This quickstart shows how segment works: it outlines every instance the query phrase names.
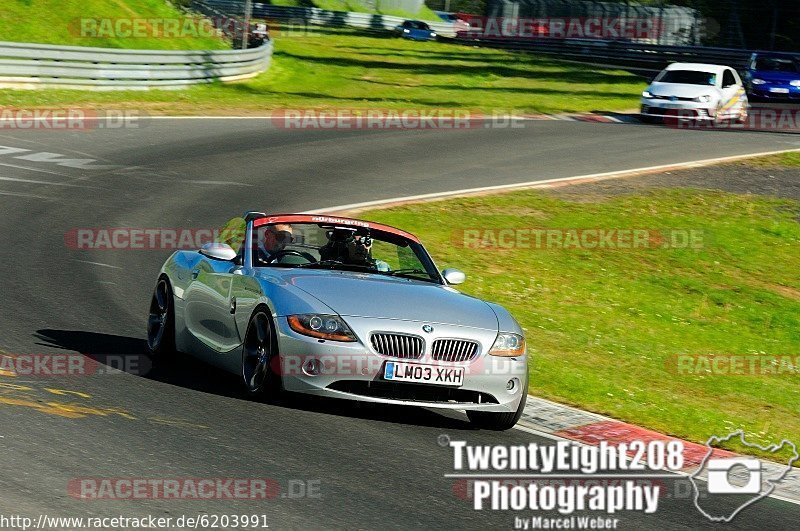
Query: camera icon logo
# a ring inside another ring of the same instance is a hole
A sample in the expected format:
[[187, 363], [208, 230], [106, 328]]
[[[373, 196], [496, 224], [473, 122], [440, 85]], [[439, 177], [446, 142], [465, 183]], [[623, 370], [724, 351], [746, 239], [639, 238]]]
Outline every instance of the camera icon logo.
[[[785, 439], [779, 443], [763, 446], [747, 441], [743, 430], [737, 430], [723, 437], [711, 436], [706, 443], [707, 452], [700, 465], [689, 477], [694, 491], [694, 503], [697, 509], [712, 522], [729, 522], [745, 508], [772, 494], [778, 486], [793, 469], [794, 463], [800, 460], [800, 454], [795, 444]], [[772, 454], [780, 464], [772, 463], [765, 467], [760, 460], [752, 457], [739, 456], [726, 452], [731, 457], [717, 457], [715, 445], [719, 445], [734, 439], [743, 446]], [[739, 495], [735, 499], [740, 501], [739, 506], [721, 505], [716, 503], [716, 495], [723, 496]], [[704, 490], [699, 483], [703, 481], [702, 474], [706, 472], [705, 482], [707, 486]], [[700, 503], [701, 493], [706, 493], [704, 504]]]
[[[759, 460], [750, 458], [739, 457], [724, 459], [708, 459], [707, 470], [708, 493], [713, 494], [758, 494], [761, 489], [761, 464]], [[746, 478], [746, 483], [740, 486], [737, 481], [738, 477]]]

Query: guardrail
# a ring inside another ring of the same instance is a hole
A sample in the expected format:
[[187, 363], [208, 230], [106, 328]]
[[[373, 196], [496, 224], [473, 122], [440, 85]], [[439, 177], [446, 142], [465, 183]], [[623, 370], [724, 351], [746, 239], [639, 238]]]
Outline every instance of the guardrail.
[[[452, 23], [428, 23], [433, 30], [450, 42], [466, 45], [506, 49], [553, 56], [564, 59], [601, 64], [644, 71], [659, 71], [671, 62], [697, 62], [728, 65], [744, 71], [752, 50], [688, 46], [662, 45], [619, 40], [540, 38], [521, 39], [476, 37], [460, 31], [457, 37]], [[255, 2], [252, 16], [312, 25], [352, 27], [380, 31], [391, 30], [405, 18], [377, 14], [329, 11], [313, 8], [278, 6]], [[193, 4], [195, 8], [205, 12], [223, 13], [229, 16], [243, 16], [244, 2], [232, 0], [195, 0]]]
[[728, 65], [741, 71], [745, 70], [750, 57], [753, 52], [749, 50], [685, 46], [669, 46], [620, 41], [606, 41], [586, 39], [559, 39], [543, 38], [522, 40], [455, 38], [452, 42], [477, 46], [497, 48], [555, 56], [559, 58], [628, 68], [645, 71], [659, 71], [669, 64], [675, 62], [690, 62]]
[[180, 89], [190, 85], [218, 81], [232, 81], [250, 78], [268, 69], [271, 61], [273, 45], [269, 42], [258, 48], [243, 50], [186, 51], [113, 49], [4, 42], [0, 42], [0, 87], [31, 88], [48, 87], [89, 89], [93, 90], [160, 89]]
[[[258, 18], [295, 21], [304, 24], [341, 27], [350, 27], [383, 31], [392, 29], [406, 20], [414, 17], [402, 17], [370, 13], [334, 11], [323, 10], [318, 8], [279, 6], [264, 3], [254, 2], [252, 16]], [[192, 5], [194, 9], [207, 14], [212, 13], [223, 13], [229, 16], [243, 16], [244, 2], [229, 0], [195, 0]], [[454, 24], [443, 22], [426, 22], [432, 30], [443, 36], [450, 37], [455, 37]]]

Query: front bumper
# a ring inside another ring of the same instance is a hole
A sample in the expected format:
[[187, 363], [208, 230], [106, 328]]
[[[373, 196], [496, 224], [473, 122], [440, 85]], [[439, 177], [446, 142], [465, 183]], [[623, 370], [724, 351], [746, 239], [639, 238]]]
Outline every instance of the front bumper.
[[705, 103], [690, 101], [675, 101], [641, 98], [640, 114], [647, 117], [668, 118], [705, 121], [703, 120], [714, 120], [716, 113], [716, 106], [713, 102]]
[[417, 34], [413, 33], [407, 33], [401, 32], [400, 37], [410, 40], [419, 41], [437, 41], [437, 36], [426, 33], [421, 33]]
[[764, 85], [752, 85], [750, 89], [750, 96], [756, 99], [778, 101], [800, 101], [800, 87], [796, 87], [789, 85], [782, 85], [766, 84]]
[[[352, 343], [319, 340], [298, 334], [290, 328], [285, 317], [278, 317], [277, 322], [280, 359], [280, 371], [284, 388], [288, 391], [367, 402], [459, 410], [470, 410], [503, 413], [516, 411], [527, 390], [527, 356], [508, 358], [487, 355], [498, 332], [439, 324], [435, 325], [436, 334], [426, 338], [425, 353], [418, 359], [401, 359], [379, 355], [368, 343], [369, 334], [374, 330], [410, 333], [420, 330], [422, 323], [364, 318], [344, 317], [360, 341]], [[465, 367], [464, 384], [458, 387], [387, 381], [383, 377], [386, 361], [395, 361], [433, 365], [438, 368]], [[480, 342], [480, 351], [475, 359], [465, 362], [448, 362], [432, 360], [430, 346], [435, 338], [461, 338]], [[513, 389], [508, 389], [510, 379], [514, 381]]]

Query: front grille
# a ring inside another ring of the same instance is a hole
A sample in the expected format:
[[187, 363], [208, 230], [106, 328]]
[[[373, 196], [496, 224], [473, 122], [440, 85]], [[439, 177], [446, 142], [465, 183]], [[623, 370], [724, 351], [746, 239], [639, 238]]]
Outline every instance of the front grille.
[[356, 395], [371, 397], [397, 400], [436, 403], [492, 404], [499, 404], [497, 398], [487, 393], [456, 388], [442, 387], [433, 385], [379, 381], [364, 381], [340, 380], [329, 385], [328, 389], [336, 390]]
[[674, 98], [675, 101], [694, 101], [694, 98], [690, 97], [667, 96], [665, 95], [657, 95], [653, 94], [652, 97], [655, 99], [667, 100], [671, 100]]
[[423, 356], [424, 348], [424, 341], [422, 337], [412, 335], [391, 333], [373, 333], [371, 336], [371, 344], [375, 351], [382, 355], [402, 359], [418, 359]]
[[473, 341], [456, 339], [438, 339], [434, 341], [432, 348], [432, 358], [437, 361], [458, 362], [462, 362], [470, 360], [477, 356], [479, 348], [479, 344]]

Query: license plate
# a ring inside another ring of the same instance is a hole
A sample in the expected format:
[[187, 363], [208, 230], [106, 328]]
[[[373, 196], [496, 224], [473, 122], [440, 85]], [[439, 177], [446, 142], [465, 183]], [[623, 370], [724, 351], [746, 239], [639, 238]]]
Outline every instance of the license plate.
[[384, 371], [384, 380], [398, 381], [437, 385], [458, 386], [463, 385], [465, 370], [463, 367], [442, 367], [429, 365], [395, 362], [387, 362]]
[[682, 104], [674, 103], [666, 103], [662, 105], [662, 107], [668, 109], [680, 109], [684, 106]]
[[773, 87], [768, 90], [772, 93], [788, 94], [789, 93], [789, 89], [785, 88], [781, 88]]

